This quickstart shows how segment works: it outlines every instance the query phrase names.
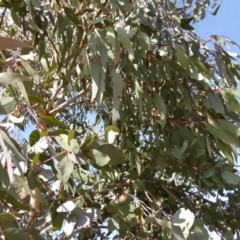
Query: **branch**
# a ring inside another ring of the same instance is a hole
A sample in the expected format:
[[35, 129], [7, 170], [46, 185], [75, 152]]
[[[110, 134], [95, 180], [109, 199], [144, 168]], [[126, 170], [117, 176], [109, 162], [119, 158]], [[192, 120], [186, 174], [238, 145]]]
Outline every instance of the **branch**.
[[50, 111], [49, 112], [50, 115], [54, 115], [55, 114], [61, 110], [65, 109], [67, 107], [78, 98], [83, 95], [87, 93], [90, 89], [89, 87], [90, 85], [89, 83], [86, 88], [86, 90], [84, 90], [80, 91], [77, 95], [70, 99], [69, 99], [58, 106]]

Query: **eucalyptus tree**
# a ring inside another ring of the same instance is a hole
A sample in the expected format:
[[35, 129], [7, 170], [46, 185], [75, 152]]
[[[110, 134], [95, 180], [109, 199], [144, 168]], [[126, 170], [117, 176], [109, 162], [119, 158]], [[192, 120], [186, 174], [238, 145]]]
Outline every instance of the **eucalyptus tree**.
[[[0, 112], [3, 116], [0, 131], [1, 158], [0, 171], [0, 233], [7, 239], [71, 239], [210, 239], [209, 230], [219, 233], [223, 239], [233, 239], [233, 235], [239, 236], [240, 225], [239, 192], [240, 177], [236, 166], [238, 157], [240, 113], [239, 94], [237, 87], [239, 76], [239, 56], [227, 50], [228, 45], [239, 46], [227, 37], [213, 35], [207, 40], [200, 39], [193, 25], [202, 20], [209, 14], [216, 14], [220, 7], [219, 1], [201, 0], [174, 1], [166, 0], [104, 0], [55, 0], [43, 1], [35, 0], [25, 1], [1, 0], [0, 5], [2, 9], [0, 47], [2, 53], [0, 80], [1, 87]], [[32, 130], [28, 135], [29, 125]]]

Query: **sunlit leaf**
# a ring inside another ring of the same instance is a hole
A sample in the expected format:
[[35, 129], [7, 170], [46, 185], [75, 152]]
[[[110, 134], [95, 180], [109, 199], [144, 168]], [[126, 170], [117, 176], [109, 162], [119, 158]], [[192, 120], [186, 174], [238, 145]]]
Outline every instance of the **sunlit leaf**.
[[17, 105], [16, 100], [12, 97], [0, 97], [0, 114], [4, 115], [7, 114], [8, 114], [15, 110], [15, 109]]
[[63, 158], [59, 164], [59, 169], [61, 174], [62, 180], [63, 182], [67, 182], [73, 170], [74, 166], [72, 161], [65, 157], [66, 158]]
[[[25, 174], [27, 171], [27, 163], [22, 161], [18, 163], [20, 164], [19, 165], [21, 169], [23, 174]], [[22, 175], [19, 170], [18, 168], [15, 168], [13, 172], [15, 174], [19, 176]]]
[[160, 121], [162, 128], [164, 128], [166, 123], [166, 116], [167, 118], [166, 114], [167, 114], [166, 110], [166, 106], [162, 97], [160, 96], [162, 95], [156, 94], [154, 95], [155, 101], [155, 103], [159, 111], [160, 117], [161, 117]]
[[72, 233], [76, 224], [77, 220], [76, 216], [72, 215], [70, 215], [65, 222], [64, 225], [63, 231], [65, 232], [66, 236], [70, 236]]
[[[190, 230], [194, 222], [195, 217], [193, 213], [189, 210], [184, 208], [180, 208], [177, 212], [174, 213], [172, 220], [172, 226], [176, 227], [180, 227], [180, 228], [185, 236], [188, 236]], [[177, 228], [173, 228], [174, 237], [179, 236], [179, 232], [175, 230], [177, 230]]]
[[69, 212], [74, 210], [75, 208], [75, 203], [72, 201], [69, 200], [67, 201], [58, 207], [56, 211], [59, 212]]
[[132, 59], [133, 57], [134, 59], [134, 54], [131, 42], [126, 31], [127, 30], [125, 30], [122, 28], [118, 28], [117, 31], [118, 36], [122, 44], [126, 49], [129, 53]]

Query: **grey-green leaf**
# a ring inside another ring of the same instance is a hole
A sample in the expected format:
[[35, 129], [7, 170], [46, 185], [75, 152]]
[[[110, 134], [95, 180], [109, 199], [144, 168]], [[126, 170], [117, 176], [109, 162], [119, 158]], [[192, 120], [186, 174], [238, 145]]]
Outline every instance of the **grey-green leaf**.
[[212, 93], [208, 93], [208, 98], [210, 101], [214, 110], [218, 113], [220, 113], [224, 115], [225, 113], [225, 111], [222, 100], [221, 99], [218, 95]]
[[28, 238], [26, 234], [17, 228], [13, 227], [5, 229], [3, 233], [6, 238], [9, 239], [16, 239], [27, 240]]
[[132, 45], [128, 35], [125, 29], [121, 28], [118, 28], [117, 31], [118, 36], [121, 42], [124, 47], [129, 53], [132, 58], [134, 58], [134, 54]]
[[160, 122], [163, 129], [166, 123], [166, 106], [164, 101], [161, 95], [157, 94], [154, 94], [155, 103], [159, 111], [160, 117], [160, 119], [161, 117]]
[[13, 83], [17, 82], [30, 81], [30, 78], [27, 77], [18, 73], [14, 73], [4, 72], [5, 73], [0, 73], [0, 86], [6, 86]]
[[240, 176], [230, 172], [226, 170], [222, 172], [221, 175], [222, 179], [226, 181], [227, 183], [235, 185], [239, 184], [240, 180]]

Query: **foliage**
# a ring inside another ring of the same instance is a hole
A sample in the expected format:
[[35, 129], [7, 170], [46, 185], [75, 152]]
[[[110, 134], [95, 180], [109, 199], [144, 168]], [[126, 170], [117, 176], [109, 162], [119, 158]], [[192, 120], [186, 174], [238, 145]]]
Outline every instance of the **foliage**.
[[[240, 67], [237, 54], [227, 51], [227, 44], [238, 45], [229, 38], [213, 35], [205, 42], [195, 33], [194, 24], [204, 19], [207, 13], [216, 14], [220, 6], [217, 0], [212, 1], [128, 0], [99, 0], [85, 1], [71, 0], [27, 1], [1, 0], [0, 5], [3, 9], [1, 21], [2, 35], [0, 39], [1, 59], [0, 85], [2, 86], [0, 98], [0, 112], [3, 116], [0, 132], [1, 157], [0, 172], [0, 232], [9, 240], [20, 236], [24, 239], [98, 239], [196, 239], [211, 239], [208, 230], [219, 232], [224, 239], [232, 239], [240, 231], [239, 186], [240, 178], [235, 165], [238, 159], [240, 114], [239, 95], [237, 88]], [[28, 138], [27, 128], [33, 128]]]

